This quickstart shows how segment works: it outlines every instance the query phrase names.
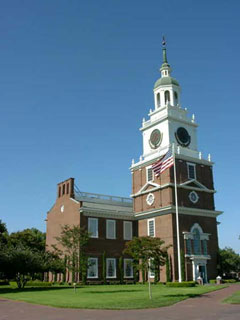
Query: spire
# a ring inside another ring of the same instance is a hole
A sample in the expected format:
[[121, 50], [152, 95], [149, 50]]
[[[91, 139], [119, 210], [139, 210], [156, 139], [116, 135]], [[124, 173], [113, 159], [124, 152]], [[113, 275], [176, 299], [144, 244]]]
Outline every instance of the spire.
[[163, 50], [162, 48], [163, 54], [163, 63], [168, 63], [167, 60], [166, 47], [166, 43], [164, 35], [163, 38], [162, 42]]
[[171, 69], [169, 64], [168, 63], [167, 58], [166, 45], [166, 41], [164, 35], [163, 37], [162, 44], [163, 62], [161, 67], [160, 70], [162, 77], [166, 76], [170, 76], [171, 72]]

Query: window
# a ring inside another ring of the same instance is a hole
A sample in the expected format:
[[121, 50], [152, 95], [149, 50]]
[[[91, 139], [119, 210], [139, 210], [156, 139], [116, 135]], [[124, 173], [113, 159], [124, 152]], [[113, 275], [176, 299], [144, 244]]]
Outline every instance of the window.
[[69, 183], [67, 183], [67, 194], [69, 194]]
[[164, 92], [165, 102], [166, 105], [168, 103], [166, 102], [170, 102], [170, 93], [168, 90]]
[[201, 253], [201, 249], [200, 234], [199, 230], [196, 227], [193, 231], [193, 244], [194, 254], [196, 255], [200, 255]]
[[191, 179], [196, 179], [196, 175], [195, 164], [187, 163], [188, 173], [188, 178]]
[[87, 277], [90, 278], [98, 278], [98, 259], [96, 258], [88, 258], [88, 264]]
[[157, 93], [157, 107], [160, 107], [160, 93]]
[[116, 259], [112, 258], [107, 258], [106, 261], [106, 277], [109, 278], [116, 278]]
[[124, 278], [132, 278], [133, 276], [133, 260], [131, 259], [124, 259]]
[[153, 237], [155, 237], [155, 219], [149, 219], [148, 222], [148, 236]]
[[193, 254], [192, 253], [192, 248], [191, 239], [186, 239], [186, 253], [189, 255]]
[[109, 239], [116, 239], [116, 221], [114, 220], [106, 220], [106, 238]]
[[98, 238], [98, 219], [96, 218], [88, 218], [88, 231], [91, 235], [89, 236], [93, 238]]
[[130, 221], [124, 221], [124, 240], [132, 240], [132, 222]]
[[147, 182], [154, 180], [153, 179], [153, 173], [152, 166], [146, 168]]
[[65, 183], [63, 186], [62, 194], [64, 195], [65, 193]]
[[202, 247], [203, 255], [208, 255], [207, 242], [207, 240], [202, 240]]

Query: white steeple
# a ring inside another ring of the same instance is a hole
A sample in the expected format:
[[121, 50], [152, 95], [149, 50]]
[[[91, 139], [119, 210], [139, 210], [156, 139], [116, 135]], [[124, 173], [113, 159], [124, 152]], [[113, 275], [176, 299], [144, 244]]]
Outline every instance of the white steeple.
[[[164, 39], [162, 51], [163, 55], [163, 62], [160, 69], [161, 77], [155, 82], [153, 91], [154, 95], [155, 108], [148, 113], [149, 119], [143, 118], [141, 130], [143, 137], [143, 153], [141, 156], [141, 165], [158, 158], [162, 155], [166, 153], [170, 145], [173, 143], [177, 146], [177, 153], [186, 157], [202, 161], [208, 161], [203, 159], [202, 153], [199, 153], [197, 145], [197, 134], [196, 130], [198, 126], [195, 121], [195, 116], [188, 117], [188, 113], [187, 108], [181, 108], [180, 101], [181, 88], [177, 80], [171, 76], [171, 71], [172, 71], [167, 59], [166, 44]], [[132, 167], [140, 165], [137, 161]]]

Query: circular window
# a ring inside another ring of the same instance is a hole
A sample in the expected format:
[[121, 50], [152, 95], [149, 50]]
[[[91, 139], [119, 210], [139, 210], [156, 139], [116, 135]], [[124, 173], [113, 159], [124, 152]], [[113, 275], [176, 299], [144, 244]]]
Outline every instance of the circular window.
[[153, 204], [155, 199], [154, 194], [150, 193], [149, 193], [146, 199], [146, 201], [148, 205], [152, 205]]
[[192, 203], [198, 203], [196, 202], [200, 199], [199, 198], [198, 194], [194, 191], [192, 191], [191, 193], [190, 191], [189, 198]]
[[162, 135], [159, 129], [154, 129], [156, 130], [153, 130], [150, 136], [149, 145], [150, 143], [151, 148], [155, 149], [156, 148], [161, 144], [162, 136]]
[[185, 128], [181, 127], [179, 127], [176, 132], [175, 135], [177, 140], [180, 145], [186, 147], [190, 144], [191, 140], [191, 138], [188, 132]]

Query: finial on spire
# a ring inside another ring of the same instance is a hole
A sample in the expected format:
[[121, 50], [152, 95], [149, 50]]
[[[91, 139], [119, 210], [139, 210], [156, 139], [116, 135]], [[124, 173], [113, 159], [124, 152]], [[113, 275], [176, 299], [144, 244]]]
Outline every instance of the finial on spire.
[[167, 60], [166, 47], [166, 43], [165, 36], [163, 36], [162, 42], [163, 50], [162, 48], [163, 52], [163, 63], [168, 63]]
[[165, 46], [166, 46], [166, 42], [165, 37], [163, 34], [162, 45]]

